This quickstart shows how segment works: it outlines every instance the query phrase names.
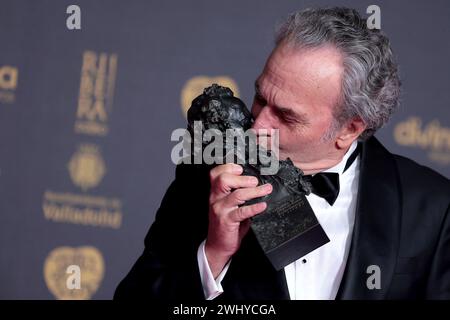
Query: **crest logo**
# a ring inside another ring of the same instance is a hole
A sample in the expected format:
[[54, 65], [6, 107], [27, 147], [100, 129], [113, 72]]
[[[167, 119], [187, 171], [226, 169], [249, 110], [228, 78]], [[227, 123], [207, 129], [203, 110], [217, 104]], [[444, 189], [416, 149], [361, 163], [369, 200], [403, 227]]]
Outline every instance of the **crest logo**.
[[93, 145], [82, 145], [72, 157], [68, 165], [70, 176], [74, 184], [80, 187], [84, 191], [97, 186], [101, 181], [106, 171], [106, 167], [103, 159], [97, 147]]

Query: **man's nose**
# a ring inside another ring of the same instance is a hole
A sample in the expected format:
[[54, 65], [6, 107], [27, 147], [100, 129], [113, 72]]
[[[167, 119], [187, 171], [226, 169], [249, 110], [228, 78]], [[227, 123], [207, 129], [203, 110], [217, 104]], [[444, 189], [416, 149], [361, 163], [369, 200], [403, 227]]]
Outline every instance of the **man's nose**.
[[256, 130], [261, 129], [266, 129], [271, 130], [269, 129], [274, 129], [274, 118], [272, 113], [269, 107], [265, 106], [266, 107], [262, 107], [260, 111], [255, 118], [252, 128]]

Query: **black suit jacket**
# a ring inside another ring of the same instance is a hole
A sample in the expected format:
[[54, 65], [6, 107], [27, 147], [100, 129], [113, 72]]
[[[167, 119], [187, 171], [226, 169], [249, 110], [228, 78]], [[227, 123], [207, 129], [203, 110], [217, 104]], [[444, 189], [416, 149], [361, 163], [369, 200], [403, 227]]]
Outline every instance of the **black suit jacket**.
[[[360, 179], [354, 228], [349, 256], [337, 299], [450, 299], [450, 181], [439, 174], [408, 159], [388, 152], [373, 136], [362, 144]], [[116, 290], [114, 299], [155, 299], [192, 301], [204, 299], [197, 262], [197, 249], [207, 235], [208, 217], [209, 179], [208, 170], [201, 166], [191, 165], [178, 165], [176, 172], [176, 178], [167, 191], [145, 240], [145, 250], [132, 269]], [[222, 282], [224, 293], [216, 299], [223, 300], [287, 300], [289, 296], [284, 271], [276, 271], [265, 257], [251, 230], [244, 239], [238, 252], [234, 255], [228, 271]], [[381, 288], [369, 290], [366, 284], [369, 275], [366, 268], [371, 265], [379, 265], [381, 273]]]

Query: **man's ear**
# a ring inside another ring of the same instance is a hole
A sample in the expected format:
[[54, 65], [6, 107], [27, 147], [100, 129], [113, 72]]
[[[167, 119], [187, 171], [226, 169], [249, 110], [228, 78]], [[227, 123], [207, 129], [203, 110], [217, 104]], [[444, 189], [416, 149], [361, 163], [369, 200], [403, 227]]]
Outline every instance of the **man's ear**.
[[365, 123], [359, 118], [355, 117], [347, 121], [345, 125], [341, 128], [337, 137], [336, 138], [336, 147], [339, 149], [345, 149], [349, 147], [359, 136], [367, 127]]

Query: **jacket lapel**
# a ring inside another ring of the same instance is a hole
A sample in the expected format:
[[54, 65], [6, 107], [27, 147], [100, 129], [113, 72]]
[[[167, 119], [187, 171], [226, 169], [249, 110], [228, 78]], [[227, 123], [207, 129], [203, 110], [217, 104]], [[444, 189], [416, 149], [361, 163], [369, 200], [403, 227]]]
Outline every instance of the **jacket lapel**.
[[[350, 250], [345, 272], [338, 292], [337, 299], [385, 299], [394, 273], [399, 242], [401, 215], [401, 193], [397, 170], [393, 155], [386, 150], [376, 138], [372, 137], [364, 143], [362, 147], [359, 188], [355, 218], [355, 222]], [[381, 289], [369, 289], [367, 285], [368, 278], [376, 279], [375, 271], [378, 266], [379, 270]], [[373, 266], [372, 270], [368, 271], [369, 266]]]

